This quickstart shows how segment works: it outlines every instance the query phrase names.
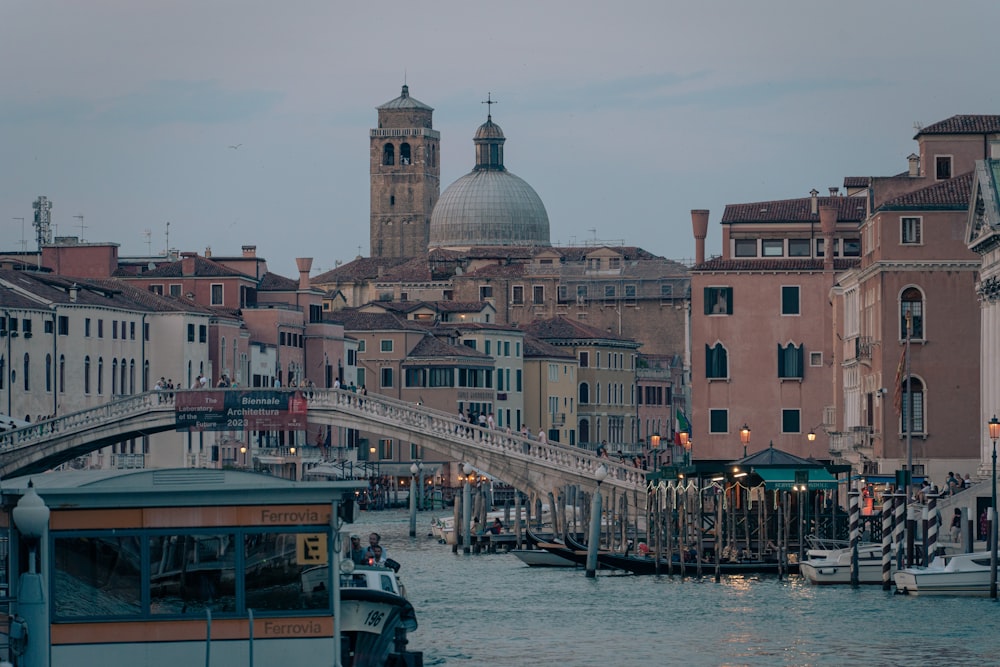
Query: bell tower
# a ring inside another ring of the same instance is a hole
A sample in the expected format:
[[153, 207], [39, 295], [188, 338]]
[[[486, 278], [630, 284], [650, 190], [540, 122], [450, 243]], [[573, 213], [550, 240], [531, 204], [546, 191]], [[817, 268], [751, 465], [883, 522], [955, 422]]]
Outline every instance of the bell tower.
[[426, 253], [428, 246], [431, 214], [440, 194], [440, 176], [439, 157], [440, 133], [432, 128], [433, 108], [409, 96], [408, 86], [404, 84], [400, 96], [378, 107], [378, 127], [370, 130], [370, 257], [408, 257]]

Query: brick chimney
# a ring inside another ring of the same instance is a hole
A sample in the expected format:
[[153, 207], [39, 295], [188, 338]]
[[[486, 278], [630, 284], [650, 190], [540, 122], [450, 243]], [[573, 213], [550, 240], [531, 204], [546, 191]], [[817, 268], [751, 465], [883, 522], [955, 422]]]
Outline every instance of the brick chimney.
[[705, 263], [705, 240], [707, 236], [708, 226], [709, 210], [700, 209], [691, 211], [693, 234], [696, 242], [695, 253], [695, 264]]
[[242, 256], [245, 258], [251, 258], [256, 257], [256, 245], [242, 245]]
[[310, 284], [309, 275], [313, 261], [313, 258], [296, 258], [296, 263], [299, 273], [299, 283], [298, 288], [301, 290], [306, 290], [310, 288]]
[[908, 176], [911, 177], [919, 177], [920, 173], [920, 159], [918, 155], [911, 153], [908, 157], [908, 165], [909, 163]]
[[191, 276], [195, 275], [196, 253], [192, 252], [181, 252], [182, 276]]
[[819, 211], [821, 226], [821, 230], [824, 241], [824, 252], [823, 265], [824, 271], [832, 271], [834, 260], [833, 244], [838, 214], [838, 207], [826, 205], [819, 207]]
[[818, 197], [819, 191], [814, 188], [809, 192], [811, 199], [810, 198], [811, 212], [812, 215], [818, 215]]

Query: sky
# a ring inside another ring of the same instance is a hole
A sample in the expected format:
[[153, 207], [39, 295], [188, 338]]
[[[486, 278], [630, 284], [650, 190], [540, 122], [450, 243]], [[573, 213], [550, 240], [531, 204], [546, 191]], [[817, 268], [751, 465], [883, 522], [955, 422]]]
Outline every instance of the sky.
[[398, 2], [203, 0], [138, 1], [132, 0], [3, 0], [0, 4], [0, 251], [35, 250], [32, 202], [41, 194], [51, 200], [55, 235], [118, 243], [120, 256], [159, 254], [167, 249], [238, 256], [243, 245], [255, 245], [274, 273], [295, 276], [295, 257], [312, 257], [314, 275], [369, 252], [369, 130], [377, 124], [375, 107], [398, 96], [405, 81], [413, 97], [435, 108], [433, 125], [441, 134], [441, 190], [474, 167], [473, 134], [486, 117], [487, 94], [500, 102], [491, 109], [506, 137], [505, 165], [539, 192], [549, 215], [552, 244], [623, 243], [687, 263], [694, 257], [690, 209], [710, 209], [709, 255], [720, 254], [720, 218], [726, 204], [804, 197], [814, 188], [825, 194], [847, 176], [891, 175], [907, 170], [906, 156], [916, 151], [915, 128], [959, 114], [1000, 114], [996, 50], [1000, 5], [994, 0], [844, 0], [835, 3], [800, 0], [602, 1], [542, 0]]

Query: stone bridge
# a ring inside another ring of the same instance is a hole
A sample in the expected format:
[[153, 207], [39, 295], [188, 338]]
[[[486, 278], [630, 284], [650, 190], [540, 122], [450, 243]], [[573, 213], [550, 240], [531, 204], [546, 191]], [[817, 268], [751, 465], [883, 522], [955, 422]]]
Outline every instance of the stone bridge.
[[[638, 492], [639, 502], [644, 504], [646, 483], [643, 471], [633, 466], [598, 458], [586, 450], [554, 443], [545, 444], [499, 430], [491, 430], [461, 422], [453, 415], [406, 402], [375, 395], [361, 395], [345, 390], [311, 388], [303, 391], [308, 403], [308, 419], [312, 423], [357, 429], [406, 443], [413, 443], [438, 453], [445, 459], [466, 462], [478, 470], [505, 482], [520, 490], [544, 495], [568, 485], [578, 485], [588, 491], [594, 486], [596, 469], [602, 465], [609, 471], [603, 485], [622, 491]], [[0, 434], [0, 478], [46, 471], [64, 462], [115, 443], [176, 428], [175, 399], [185, 391], [154, 391], [115, 400], [99, 406]], [[269, 389], [260, 391], [299, 391]]]

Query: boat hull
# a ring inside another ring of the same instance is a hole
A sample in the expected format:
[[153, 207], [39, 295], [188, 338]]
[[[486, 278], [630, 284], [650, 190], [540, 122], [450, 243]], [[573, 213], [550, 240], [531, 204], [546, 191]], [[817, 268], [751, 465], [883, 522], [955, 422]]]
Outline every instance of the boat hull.
[[927, 567], [912, 567], [901, 570], [893, 576], [897, 592], [912, 595], [986, 597], [990, 595], [991, 582], [990, 558], [989, 554], [976, 553], [953, 556], [946, 560], [937, 559]]
[[572, 567], [576, 565], [573, 561], [569, 560], [545, 550], [536, 548], [537, 549], [517, 549], [509, 551], [527, 565], [531, 567]]
[[[801, 563], [799, 571], [812, 585], [836, 585], [851, 584], [852, 562], [852, 551], [848, 548], [829, 551], [824, 557], [810, 558]], [[858, 551], [858, 584], [875, 585], [883, 583], [882, 557], [881, 545], [864, 545]], [[894, 572], [896, 563], [892, 562]]]

